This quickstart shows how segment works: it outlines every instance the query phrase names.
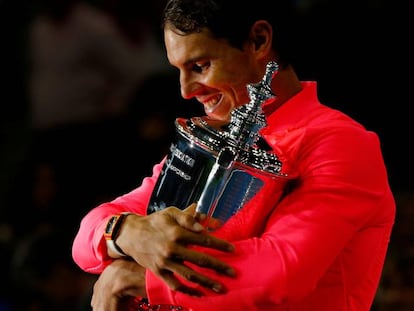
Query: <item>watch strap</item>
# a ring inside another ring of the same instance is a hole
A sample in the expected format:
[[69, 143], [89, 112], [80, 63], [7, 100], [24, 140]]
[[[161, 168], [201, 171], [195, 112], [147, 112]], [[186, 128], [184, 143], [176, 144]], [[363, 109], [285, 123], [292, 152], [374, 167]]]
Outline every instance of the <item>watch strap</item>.
[[120, 257], [125, 257], [127, 256], [120, 247], [116, 244], [114, 240], [106, 240], [106, 244], [108, 249], [109, 249], [114, 253]]
[[116, 244], [116, 240], [119, 234], [121, 227], [121, 226], [125, 219], [129, 214], [132, 214], [129, 212], [125, 212], [111, 216], [106, 225], [104, 235], [108, 249], [109, 249], [116, 254], [121, 257], [125, 257], [128, 255]]

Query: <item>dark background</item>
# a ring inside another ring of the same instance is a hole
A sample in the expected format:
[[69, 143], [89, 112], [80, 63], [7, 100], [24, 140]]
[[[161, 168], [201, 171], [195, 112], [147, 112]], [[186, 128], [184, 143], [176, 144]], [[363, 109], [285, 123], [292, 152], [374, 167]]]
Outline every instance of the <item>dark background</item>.
[[[49, 271], [57, 262], [72, 266], [69, 247], [82, 215], [96, 204], [134, 188], [141, 177], [150, 172], [152, 164], [159, 160], [171, 138], [167, 133], [157, 141], [143, 141], [134, 136], [134, 122], [142, 123], [158, 109], [166, 109], [162, 119], [172, 124], [175, 117], [196, 114], [201, 111], [180, 100], [177, 80], [174, 74], [152, 78], [138, 91], [134, 101], [150, 107], [154, 97], [167, 105], [139, 112], [132, 110], [132, 118], [58, 129], [46, 134], [34, 130], [31, 125], [30, 100], [27, 90], [29, 70], [28, 57], [28, 26], [35, 14], [36, 1], [22, 0], [0, 0], [0, 97], [0, 238], [3, 282], [0, 297], [0, 310], [66, 310], [42, 291], [42, 302], [38, 302], [39, 288], [30, 279], [40, 279], [54, 273]], [[397, 219], [383, 276], [374, 311], [406, 311], [414, 309], [414, 254], [413, 237], [414, 205], [412, 151], [413, 122], [411, 117], [412, 55], [409, 50], [413, 36], [409, 21], [413, 18], [404, 1], [337, 1], [309, 0], [296, 1], [299, 35], [296, 39], [298, 50], [297, 71], [302, 79], [318, 80], [320, 101], [350, 115], [380, 136], [391, 185], [397, 200]], [[55, 170], [59, 199], [50, 210], [43, 211], [30, 209], [32, 193], [36, 183], [35, 173], [38, 163], [50, 163]], [[88, 310], [88, 297], [93, 278], [85, 280], [85, 289], [70, 299], [81, 300], [79, 310]], [[30, 231], [37, 222], [57, 225], [61, 229], [50, 234]], [[126, 144], [131, 148], [122, 155], [110, 152], [102, 156], [102, 151], [110, 149], [116, 144]], [[149, 91], [161, 85], [162, 93]], [[78, 270], [77, 279], [88, 278]], [[28, 237], [36, 236], [35, 241], [26, 242]], [[69, 287], [67, 278], [60, 280]], [[169, 126], [166, 133], [174, 131]], [[63, 249], [55, 248], [59, 243]]]

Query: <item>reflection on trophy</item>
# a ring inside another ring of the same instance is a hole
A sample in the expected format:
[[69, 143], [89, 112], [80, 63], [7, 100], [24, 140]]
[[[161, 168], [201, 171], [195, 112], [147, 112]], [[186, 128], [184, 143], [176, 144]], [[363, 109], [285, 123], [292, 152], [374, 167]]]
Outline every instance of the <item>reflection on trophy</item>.
[[263, 80], [258, 83], [247, 85], [250, 101], [246, 104], [233, 110], [229, 124], [219, 127], [216, 122], [204, 117], [196, 117], [189, 119], [178, 118], [175, 122], [176, 128], [176, 140], [171, 144], [169, 153], [153, 192], [147, 210], [148, 214], [170, 206], [174, 206], [183, 209], [196, 201], [197, 211], [208, 216], [207, 229], [212, 230], [218, 229], [247, 204], [255, 196], [264, 197], [262, 193], [270, 193], [275, 192], [272, 187], [280, 189], [281, 179], [288, 179], [287, 174], [283, 172], [281, 162], [278, 157], [269, 147], [259, 133], [267, 124], [262, 108], [263, 103], [275, 96], [271, 90], [271, 81], [278, 71], [278, 64], [274, 62], [268, 62]]

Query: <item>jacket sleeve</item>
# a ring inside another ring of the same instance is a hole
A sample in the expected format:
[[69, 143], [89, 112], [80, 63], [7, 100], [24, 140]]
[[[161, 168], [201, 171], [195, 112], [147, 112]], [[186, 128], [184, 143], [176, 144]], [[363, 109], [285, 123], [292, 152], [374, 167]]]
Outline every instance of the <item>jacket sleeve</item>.
[[79, 230], [75, 236], [72, 248], [72, 257], [76, 264], [83, 270], [87, 272], [97, 274], [102, 272], [103, 270], [112, 260], [107, 254], [107, 250], [105, 241], [103, 235], [106, 224], [111, 215], [127, 211], [136, 213], [145, 216], [148, 203], [154, 186], [162, 167], [163, 161], [153, 167], [153, 176], [144, 178], [140, 186], [132, 191], [121, 196], [110, 202], [104, 203], [94, 208], [85, 215], [80, 224]]
[[[250, 221], [261, 221], [265, 230], [258, 236], [234, 241], [237, 250], [232, 254], [223, 253], [206, 249], [202, 252], [213, 254], [236, 268], [237, 278], [231, 278], [219, 275], [207, 269], [195, 268], [226, 285], [227, 293], [219, 294], [199, 288], [206, 294], [202, 297], [193, 297], [170, 290], [151, 273], [147, 272], [147, 292], [152, 303], [172, 303], [178, 305], [189, 306], [198, 311], [211, 310], [220, 311], [236, 309], [241, 310], [272, 310], [284, 303], [298, 301], [312, 292], [322, 280], [328, 284], [335, 284], [344, 273], [349, 279], [340, 281], [352, 283], [359, 273], [371, 273], [371, 280], [365, 296], [371, 299], [378, 281], [381, 264], [384, 258], [394, 214], [394, 202], [388, 186], [386, 173], [376, 136], [369, 132], [353, 131], [334, 132], [328, 130], [317, 133], [303, 133], [297, 137], [312, 136], [306, 138], [306, 145], [301, 145], [291, 157], [295, 157], [300, 178], [293, 189], [278, 203], [268, 218], [264, 219], [257, 215]], [[335, 299], [339, 297], [320, 297], [320, 300]], [[357, 244], [352, 242], [360, 234]]]

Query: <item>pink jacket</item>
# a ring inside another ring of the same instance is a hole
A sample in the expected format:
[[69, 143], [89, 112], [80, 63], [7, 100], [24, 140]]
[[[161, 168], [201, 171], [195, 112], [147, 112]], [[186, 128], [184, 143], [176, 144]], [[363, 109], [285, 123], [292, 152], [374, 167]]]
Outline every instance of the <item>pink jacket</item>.
[[[228, 289], [227, 294], [218, 294], [205, 290], [205, 297], [194, 297], [172, 291], [151, 273], [147, 271], [147, 291], [151, 304], [166, 303], [184, 306], [194, 311], [262, 310], [277, 311], [369, 311], [378, 286], [395, 216], [395, 203], [389, 184], [378, 137], [344, 114], [318, 103], [315, 82], [303, 82], [303, 90], [267, 117], [268, 125], [261, 134], [273, 148], [289, 171], [297, 176], [290, 192], [281, 197], [281, 192], [263, 193], [259, 204], [252, 203], [246, 206], [214, 234], [233, 241], [236, 247], [235, 253], [230, 254], [209, 250], [202, 250], [224, 260], [237, 269], [237, 277], [233, 279], [206, 271], [212, 278], [219, 279]], [[83, 219], [73, 245], [73, 259], [83, 270], [92, 273], [100, 273], [110, 262], [103, 237], [104, 226], [110, 215], [123, 211], [145, 214], [150, 195], [162, 167], [161, 163], [154, 166], [153, 176], [144, 179], [139, 187], [111, 202], [105, 203], [91, 210]]]

